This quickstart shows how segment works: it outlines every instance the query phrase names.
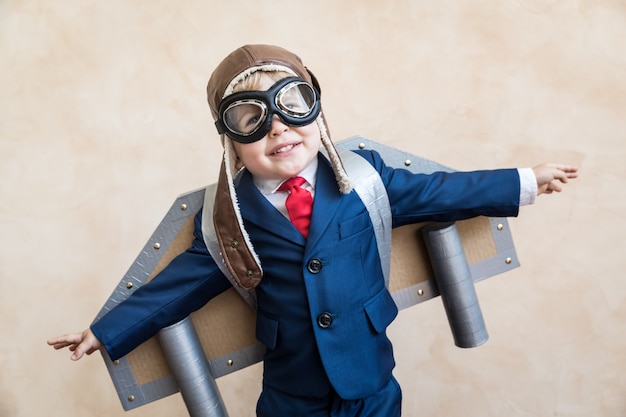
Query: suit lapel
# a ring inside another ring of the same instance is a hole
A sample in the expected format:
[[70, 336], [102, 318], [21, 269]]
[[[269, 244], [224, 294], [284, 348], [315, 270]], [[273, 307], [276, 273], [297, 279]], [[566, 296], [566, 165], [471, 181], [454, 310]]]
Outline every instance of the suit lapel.
[[319, 162], [316, 179], [315, 196], [308, 241], [307, 246], [311, 247], [317, 243], [328, 227], [336, 212], [340, 205], [342, 195], [340, 194], [334, 174], [327, 159], [320, 154], [318, 157]]

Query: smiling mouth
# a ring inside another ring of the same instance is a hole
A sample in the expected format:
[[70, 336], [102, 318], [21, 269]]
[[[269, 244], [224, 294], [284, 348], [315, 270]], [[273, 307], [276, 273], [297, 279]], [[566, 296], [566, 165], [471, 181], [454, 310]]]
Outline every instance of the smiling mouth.
[[271, 153], [271, 155], [277, 155], [289, 152], [290, 151], [299, 145], [300, 145], [300, 143], [296, 143], [294, 144], [290, 144], [282, 147], [278, 149]]

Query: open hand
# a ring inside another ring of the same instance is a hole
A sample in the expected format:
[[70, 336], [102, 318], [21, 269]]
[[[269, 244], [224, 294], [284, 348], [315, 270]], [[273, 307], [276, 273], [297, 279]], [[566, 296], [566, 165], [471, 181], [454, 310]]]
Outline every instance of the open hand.
[[578, 167], [552, 163], [543, 163], [533, 168], [537, 181], [537, 188], [538, 186], [537, 196], [544, 193], [549, 194], [553, 192], [562, 192], [561, 182], [563, 184], [568, 183], [569, 179], [578, 178]]
[[72, 333], [50, 339], [47, 341], [48, 345], [52, 346], [57, 350], [69, 347], [69, 350], [73, 352], [71, 359], [75, 361], [81, 359], [85, 353], [89, 355], [102, 347], [102, 343], [97, 339], [90, 329], [86, 329], [81, 333]]

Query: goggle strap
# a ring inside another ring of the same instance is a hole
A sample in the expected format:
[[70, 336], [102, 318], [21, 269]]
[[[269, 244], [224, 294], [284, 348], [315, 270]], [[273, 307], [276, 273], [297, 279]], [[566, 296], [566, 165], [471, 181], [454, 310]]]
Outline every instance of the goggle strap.
[[225, 134], [226, 132], [226, 128], [222, 120], [220, 119], [219, 119], [215, 121], [215, 126], [218, 132], [218, 134]]

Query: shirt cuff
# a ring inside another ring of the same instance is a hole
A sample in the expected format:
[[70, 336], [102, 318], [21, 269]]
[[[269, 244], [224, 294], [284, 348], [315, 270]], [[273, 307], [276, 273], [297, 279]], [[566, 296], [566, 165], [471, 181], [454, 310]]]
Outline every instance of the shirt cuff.
[[532, 168], [519, 168], [518, 172], [520, 179], [520, 206], [529, 205], [534, 204], [537, 196], [537, 182], [536, 177]]

